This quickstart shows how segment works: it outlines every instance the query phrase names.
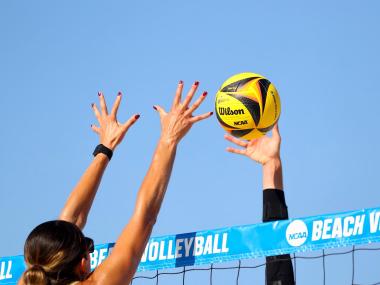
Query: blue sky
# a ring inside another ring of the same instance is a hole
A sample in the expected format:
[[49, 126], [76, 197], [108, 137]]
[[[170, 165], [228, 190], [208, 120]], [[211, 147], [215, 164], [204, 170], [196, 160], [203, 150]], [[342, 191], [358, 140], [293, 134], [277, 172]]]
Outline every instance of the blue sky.
[[[1, 218], [0, 256], [21, 254], [26, 235], [41, 221], [56, 218], [69, 192], [91, 160], [91, 154], [98, 141], [90, 126], [95, 120], [89, 104], [97, 101], [97, 92], [102, 90], [110, 103], [119, 90], [125, 93], [118, 117], [125, 121], [131, 114], [140, 113], [141, 118], [118, 148], [104, 178], [85, 231], [99, 243], [114, 241], [132, 213], [136, 193], [148, 167], [160, 130], [158, 117], [151, 106], [155, 104], [169, 107], [178, 80], [183, 80], [188, 88], [195, 79], [201, 81], [200, 92], [205, 89], [210, 93], [198, 112], [213, 111], [214, 94], [223, 81], [235, 73], [249, 71], [265, 75], [277, 86], [282, 102], [280, 129], [283, 138], [282, 153], [286, 196], [291, 217], [299, 217], [378, 206], [379, 118], [378, 74], [380, 42], [379, 1], [152, 1], [0, 1], [0, 120], [2, 124], [0, 146], [0, 214]], [[180, 145], [168, 192], [153, 234], [162, 235], [261, 222], [261, 168], [252, 161], [226, 152], [227, 143], [223, 138], [223, 131], [214, 117], [196, 125]], [[363, 274], [357, 276], [364, 282], [376, 281], [372, 258], [362, 258]], [[310, 266], [296, 273], [307, 275], [314, 271]]]

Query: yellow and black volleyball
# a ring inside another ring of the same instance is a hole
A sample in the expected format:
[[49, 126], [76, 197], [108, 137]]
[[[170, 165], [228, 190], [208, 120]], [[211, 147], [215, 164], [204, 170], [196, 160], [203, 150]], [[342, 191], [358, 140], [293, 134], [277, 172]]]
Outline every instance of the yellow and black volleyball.
[[246, 72], [234, 75], [225, 81], [216, 94], [215, 103], [215, 107], [217, 118], [221, 125], [227, 132], [236, 137], [248, 140], [254, 139], [264, 135], [273, 128], [274, 124], [278, 121], [281, 110], [281, 105], [278, 93], [274, 85], [266, 78], [258, 74]]

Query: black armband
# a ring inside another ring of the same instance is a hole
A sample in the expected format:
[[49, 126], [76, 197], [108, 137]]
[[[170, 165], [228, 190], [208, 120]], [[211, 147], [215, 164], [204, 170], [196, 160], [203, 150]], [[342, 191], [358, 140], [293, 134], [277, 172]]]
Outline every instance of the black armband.
[[267, 222], [279, 220], [283, 220], [288, 219], [288, 215], [287, 206], [285, 200], [285, 196], [283, 191], [276, 189], [267, 189], [263, 191], [263, 222]]
[[94, 158], [97, 154], [102, 153], [106, 155], [108, 157], [109, 161], [110, 161], [113, 155], [113, 151], [102, 144], [98, 144], [100, 145], [97, 145], [93, 153]]

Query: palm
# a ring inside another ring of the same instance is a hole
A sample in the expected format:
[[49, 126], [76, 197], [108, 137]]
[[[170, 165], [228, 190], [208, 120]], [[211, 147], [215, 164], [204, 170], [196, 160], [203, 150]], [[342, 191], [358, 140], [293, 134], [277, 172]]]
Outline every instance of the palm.
[[173, 142], [177, 144], [186, 134], [191, 128], [193, 124], [209, 117], [213, 114], [210, 112], [196, 116], [191, 115], [201, 104], [204, 100], [208, 92], [203, 92], [203, 94], [195, 101], [193, 105], [189, 105], [198, 87], [199, 82], [195, 82], [192, 86], [185, 99], [181, 102], [181, 98], [183, 87], [183, 83], [184, 82], [180, 81], [177, 87], [176, 94], [170, 112], [166, 112], [163, 108], [157, 105], [153, 106], [159, 113], [161, 121], [161, 138]]
[[279, 153], [280, 141], [272, 137], [263, 136], [262, 138], [252, 140], [249, 142], [246, 148], [246, 156], [247, 156], [256, 161], [262, 164], [264, 164], [269, 160], [272, 158], [278, 157]]
[[95, 115], [99, 123], [99, 128], [95, 125], [91, 125], [91, 128], [99, 135], [100, 139], [100, 143], [114, 151], [116, 147], [123, 139], [130, 126], [134, 124], [139, 117], [137, 114], [131, 117], [127, 122], [123, 123], [118, 122], [117, 117], [117, 113], [121, 100], [121, 93], [119, 92], [112, 109], [111, 113], [108, 113], [106, 102], [103, 95], [100, 91], [98, 94], [99, 96], [101, 111], [99, 111], [96, 105], [92, 103], [92, 107]]
[[245, 155], [254, 160], [262, 164], [264, 164], [270, 160], [274, 158], [279, 157], [281, 139], [278, 128], [277, 123], [273, 129], [272, 137], [264, 136], [258, 139], [254, 139], [248, 142], [240, 140], [228, 135], [225, 136], [226, 139], [234, 143], [239, 146], [243, 147], [243, 149], [238, 149], [230, 147], [227, 148], [228, 151], [234, 153]]

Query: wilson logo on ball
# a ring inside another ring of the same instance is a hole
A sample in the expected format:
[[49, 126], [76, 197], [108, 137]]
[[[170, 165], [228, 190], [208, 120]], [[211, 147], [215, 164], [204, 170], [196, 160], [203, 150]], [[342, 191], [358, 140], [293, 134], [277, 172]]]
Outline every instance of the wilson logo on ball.
[[237, 115], [244, 114], [244, 110], [242, 109], [233, 110], [228, 107], [227, 108], [219, 107], [219, 112], [217, 112], [221, 115]]

